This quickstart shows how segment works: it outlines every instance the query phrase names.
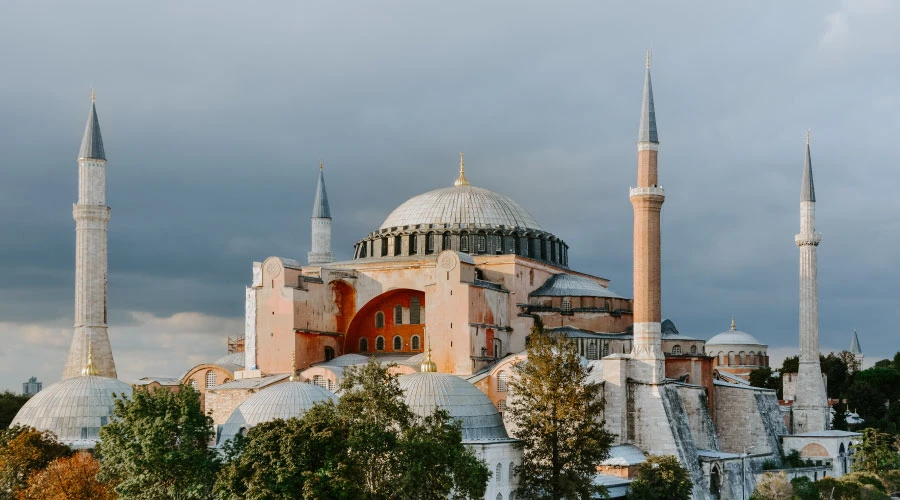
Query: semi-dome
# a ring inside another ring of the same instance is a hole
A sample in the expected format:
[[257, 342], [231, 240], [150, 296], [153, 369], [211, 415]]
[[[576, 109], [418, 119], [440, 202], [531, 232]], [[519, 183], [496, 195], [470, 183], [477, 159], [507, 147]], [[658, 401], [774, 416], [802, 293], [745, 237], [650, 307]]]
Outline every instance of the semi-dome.
[[452, 417], [461, 423], [463, 442], [470, 442], [508, 438], [500, 413], [488, 397], [475, 386], [459, 377], [449, 374], [425, 372], [400, 376], [398, 380], [400, 388], [405, 392], [405, 400], [411, 411], [421, 417], [429, 416], [438, 408], [445, 410]]
[[398, 206], [383, 222], [379, 229], [386, 229], [423, 224], [449, 225], [471, 225], [475, 227], [500, 227], [542, 230], [535, 218], [511, 198], [485, 189], [469, 185], [437, 189], [415, 196]]
[[128, 398], [132, 395], [132, 386], [113, 378], [91, 375], [71, 378], [56, 383], [39, 392], [28, 400], [12, 421], [11, 426], [20, 425], [54, 433], [59, 441], [73, 448], [93, 448], [98, 440], [100, 428], [109, 422], [113, 414], [113, 395]]
[[218, 359], [212, 364], [221, 365], [235, 365], [240, 367], [244, 367], [245, 359], [245, 352], [234, 352], [236, 353], [229, 354]]
[[238, 434], [259, 424], [277, 419], [287, 419], [295, 417], [301, 417], [318, 402], [324, 402], [329, 400], [336, 401], [336, 395], [314, 384], [292, 381], [288, 381], [265, 389], [251, 396], [236, 408], [225, 423], [220, 426], [217, 439], [217, 444], [221, 445]]

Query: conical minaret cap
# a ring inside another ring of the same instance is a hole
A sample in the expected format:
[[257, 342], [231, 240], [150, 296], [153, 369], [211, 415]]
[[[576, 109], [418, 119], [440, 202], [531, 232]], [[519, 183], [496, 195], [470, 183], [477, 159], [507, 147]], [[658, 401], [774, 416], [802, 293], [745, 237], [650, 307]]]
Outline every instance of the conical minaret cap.
[[100, 128], [96, 110], [93, 91], [92, 90], [91, 101], [91, 106], [88, 119], [85, 130], [78, 157], [80, 159], [93, 159], [106, 160]]
[[862, 353], [858, 337], [856, 329], [854, 330], [850, 348], [849, 351], [852, 354], [857, 355], [861, 355]]
[[648, 50], [647, 54], [645, 80], [643, 94], [641, 114], [638, 139], [639, 143], [644, 142], [659, 143], [657, 129], [650, 71], [650, 51]]
[[320, 218], [329, 219], [331, 218], [329, 205], [325, 185], [323, 169], [323, 165], [320, 161], [320, 170], [318, 180], [312, 215], [312, 218]]
[[801, 201], [816, 202], [811, 161], [809, 138], [809, 131], [807, 131], [806, 142], [806, 149], [801, 192]]

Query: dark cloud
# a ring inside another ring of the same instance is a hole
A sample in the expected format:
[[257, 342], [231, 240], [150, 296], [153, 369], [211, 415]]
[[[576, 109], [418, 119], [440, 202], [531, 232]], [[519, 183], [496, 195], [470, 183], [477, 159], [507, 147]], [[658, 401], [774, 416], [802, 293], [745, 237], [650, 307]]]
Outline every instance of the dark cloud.
[[[895, 65], [883, 63], [900, 55], [899, 8], [887, 1], [809, 1], [771, 7], [712, 2], [691, 8], [671, 2], [633, 2], [619, 6], [595, 2], [452, 2], [269, 3], [264, 6], [212, 1], [139, 6], [115, 2], [21, 2], [4, 5], [0, 23], [0, 62], [7, 77], [0, 80], [0, 151], [4, 151], [0, 180], [0, 313], [9, 337], [29, 325], [68, 325], [72, 307], [74, 228], [70, 210], [76, 194], [76, 153], [88, 107], [88, 86], [97, 85], [99, 113], [109, 159], [110, 249], [110, 302], [123, 328], [153, 337], [153, 321], [134, 326], [133, 310], [165, 319], [186, 311], [218, 318], [239, 318], [252, 261], [279, 254], [305, 261], [316, 164], [324, 159], [334, 222], [334, 247], [339, 258], [350, 258], [353, 243], [375, 228], [402, 200], [453, 181], [458, 150], [467, 154], [467, 174], [473, 183], [514, 197], [547, 228], [570, 243], [574, 268], [610, 278], [619, 293], [631, 292], [631, 208], [626, 193], [635, 176], [635, 142], [645, 46], [654, 44], [654, 86], [662, 145], [660, 177], [669, 194], [664, 209], [664, 310], [687, 335], [707, 336], [726, 329], [733, 313], [744, 330], [777, 347], [796, 344], [798, 198], [805, 128], [811, 128], [819, 204], [821, 337], [823, 348], [844, 348], [856, 327], [867, 352], [893, 353], [898, 347], [887, 334], [900, 319], [894, 307], [900, 225], [894, 140], [900, 103]], [[118, 336], [116, 347], [130, 353], [146, 344]], [[28, 373], [0, 373], [3, 384], [11, 386]]]

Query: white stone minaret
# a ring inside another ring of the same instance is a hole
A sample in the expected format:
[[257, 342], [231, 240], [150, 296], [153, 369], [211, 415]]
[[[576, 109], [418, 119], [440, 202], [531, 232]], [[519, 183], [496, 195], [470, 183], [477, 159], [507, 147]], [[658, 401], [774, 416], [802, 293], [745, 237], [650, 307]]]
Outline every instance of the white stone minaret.
[[800, 257], [799, 276], [800, 294], [799, 313], [800, 353], [798, 378], [793, 412], [794, 434], [825, 430], [829, 428], [827, 397], [819, 359], [818, 304], [817, 283], [817, 247], [821, 240], [821, 235], [815, 231], [815, 195], [808, 134], [807, 143], [800, 202], [800, 233], [795, 236], [795, 242], [799, 248]]
[[638, 158], [638, 170], [637, 187], [631, 188], [630, 197], [634, 213], [634, 257], [633, 343], [632, 354], [635, 361], [632, 378], [641, 382], [658, 383], [664, 379], [665, 359], [661, 347], [661, 241], [660, 224], [661, 208], [665, 199], [665, 192], [659, 184], [657, 164], [659, 145], [650, 73], [650, 54], [648, 50], [639, 135], [637, 144]]
[[322, 164], [320, 161], [320, 169], [317, 188], [311, 220], [311, 235], [312, 239], [311, 250], [308, 254], [308, 263], [311, 265], [319, 265], [331, 263], [334, 259], [331, 249], [331, 225], [332, 221], [326, 191]]
[[79, 169], [78, 202], [73, 207], [73, 217], [76, 223], [76, 258], [74, 335], [63, 375], [63, 379], [80, 376], [91, 356], [97, 374], [104, 377], [116, 378], [117, 374], [109, 341], [107, 327], [107, 230], [110, 212], [105, 199], [105, 179], [106, 159], [92, 91], [91, 107], [78, 158]]

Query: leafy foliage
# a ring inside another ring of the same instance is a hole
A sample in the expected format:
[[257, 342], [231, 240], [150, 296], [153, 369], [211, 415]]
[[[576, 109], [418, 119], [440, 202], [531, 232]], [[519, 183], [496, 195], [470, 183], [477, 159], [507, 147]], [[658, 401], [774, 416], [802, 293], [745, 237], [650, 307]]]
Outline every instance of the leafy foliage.
[[201, 412], [198, 392], [189, 386], [182, 386], [178, 392], [163, 390], [152, 391], [135, 389], [131, 399], [115, 399], [114, 420], [100, 430], [100, 441], [96, 450], [101, 460], [99, 480], [116, 484], [115, 490], [122, 499], [209, 499], [219, 464], [217, 455], [207, 447], [214, 434], [211, 418]]
[[853, 472], [867, 472], [875, 474], [880, 474], [886, 471], [900, 468], [900, 454], [898, 454], [898, 445], [897, 438], [872, 428], [863, 430], [863, 440], [853, 447], [856, 453], [853, 468]]
[[111, 485], [101, 484], [96, 478], [100, 465], [89, 452], [81, 451], [73, 455], [58, 458], [52, 462], [44, 469], [32, 475], [28, 481], [28, 487], [17, 498], [21, 500], [115, 500], [117, 497]]
[[41, 431], [28, 427], [16, 426], [12, 428], [0, 430], [0, 500], [13, 499], [17, 493], [25, 489], [30, 475], [41, 470], [58, 458], [69, 455], [71, 451], [68, 447], [58, 442], [55, 435], [46, 431]]
[[520, 495], [526, 498], [568, 499], [588, 498], [591, 493], [602, 491], [592, 483], [597, 465], [608, 456], [613, 437], [605, 430], [602, 418], [603, 406], [599, 384], [587, 382], [588, 370], [582, 363], [576, 345], [563, 336], [546, 332], [537, 326], [532, 329], [527, 348], [527, 360], [514, 365], [514, 376], [510, 381], [511, 403], [508, 410], [516, 427], [515, 436], [523, 442], [524, 454], [523, 463], [518, 469]]
[[21, 408], [28, 400], [30, 396], [18, 395], [9, 391], [5, 391], [0, 396], [0, 428], [5, 429], [11, 424], [15, 416]]
[[365, 367], [348, 369], [342, 382], [342, 395], [337, 404], [330, 402], [316, 405], [302, 417], [265, 423], [251, 429], [246, 438], [240, 437], [226, 450], [227, 462], [220, 473], [215, 489], [217, 499], [383, 499], [393, 498], [438, 499], [483, 497], [489, 475], [487, 468], [462, 442], [462, 434], [458, 423], [441, 410], [423, 419], [417, 418], [406, 405], [395, 376], [372, 359]]
[[751, 500], [792, 500], [794, 493], [792, 483], [789, 481], [785, 472], [773, 473], [769, 472], [762, 475], [758, 482], [751, 496]]
[[837, 500], [889, 500], [889, 496], [882, 491], [869, 484], [864, 484], [851, 478], [845, 477], [839, 480], [832, 477], [825, 477], [816, 482], [815, 485], [821, 494], [822, 499]]
[[637, 476], [631, 484], [631, 488], [627, 496], [628, 500], [687, 500], [691, 498], [692, 486], [689, 473], [685, 468], [681, 466], [676, 457], [671, 455], [651, 455], [638, 468]]
[[816, 487], [814, 482], [805, 476], [799, 476], [791, 480], [791, 485], [793, 489], [794, 498], [797, 500], [820, 500], [821, 496], [819, 491]]

